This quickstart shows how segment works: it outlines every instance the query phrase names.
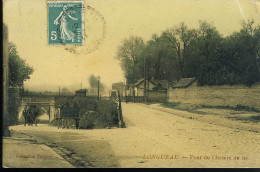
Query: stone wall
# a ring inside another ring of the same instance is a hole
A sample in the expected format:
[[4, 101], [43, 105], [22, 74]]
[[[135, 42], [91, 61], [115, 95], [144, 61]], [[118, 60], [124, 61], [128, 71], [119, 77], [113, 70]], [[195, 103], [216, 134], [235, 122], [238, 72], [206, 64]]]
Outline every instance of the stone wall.
[[227, 105], [232, 106], [241, 105], [245, 106], [254, 107], [258, 109], [260, 109], [260, 83], [256, 84], [255, 84], [250, 88], [246, 86], [241, 85], [233, 86], [193, 86], [186, 88], [175, 88], [177, 89], [170, 88], [168, 94], [168, 101], [171, 102], [176, 102], [187, 103], [195, 105], [200, 105], [223, 106]]
[[147, 92], [147, 101], [150, 102], [166, 102], [167, 98], [167, 93], [162, 91], [151, 91]]

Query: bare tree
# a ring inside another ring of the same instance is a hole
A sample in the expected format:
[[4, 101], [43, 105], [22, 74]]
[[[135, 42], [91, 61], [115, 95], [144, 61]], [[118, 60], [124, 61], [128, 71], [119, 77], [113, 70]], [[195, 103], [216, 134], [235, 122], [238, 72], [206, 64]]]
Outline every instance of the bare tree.
[[180, 72], [182, 77], [184, 77], [185, 73], [184, 70], [185, 70], [184, 68], [186, 53], [187, 46], [188, 48], [196, 38], [197, 37], [197, 33], [195, 29], [188, 29], [188, 27], [183, 23], [181, 23], [179, 27], [172, 28], [164, 32], [163, 35], [164, 36], [167, 38], [172, 45], [172, 46], [175, 51], [176, 52], [180, 67]]
[[141, 56], [142, 51], [144, 46], [144, 42], [142, 38], [140, 37], [136, 37], [132, 36], [128, 39], [125, 39], [120, 47], [117, 53], [116, 59], [120, 60], [122, 68], [125, 73], [126, 78], [128, 83], [134, 83], [137, 79], [136, 77], [140, 76], [136, 73], [136, 66], [138, 62], [138, 60]]

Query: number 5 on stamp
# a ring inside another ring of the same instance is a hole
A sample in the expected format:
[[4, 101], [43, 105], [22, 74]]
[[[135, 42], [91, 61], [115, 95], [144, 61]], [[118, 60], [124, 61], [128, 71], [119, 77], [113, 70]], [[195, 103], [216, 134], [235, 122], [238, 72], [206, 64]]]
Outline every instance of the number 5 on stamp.
[[48, 15], [48, 44], [51, 45], [83, 45], [84, 38], [83, 37], [84, 33], [83, 24], [83, 16], [84, 18], [83, 12], [83, 8], [84, 4], [83, 1], [47, 1]]

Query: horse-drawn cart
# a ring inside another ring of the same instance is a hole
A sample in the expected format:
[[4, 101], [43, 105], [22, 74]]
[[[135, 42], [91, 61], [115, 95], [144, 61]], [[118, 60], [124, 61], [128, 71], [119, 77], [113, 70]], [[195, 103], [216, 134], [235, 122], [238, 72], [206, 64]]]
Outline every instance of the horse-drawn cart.
[[37, 126], [39, 111], [36, 106], [27, 106], [23, 111], [24, 122], [24, 126], [26, 126], [27, 123], [29, 125], [27, 126], [33, 125], [34, 122], [35, 126]]

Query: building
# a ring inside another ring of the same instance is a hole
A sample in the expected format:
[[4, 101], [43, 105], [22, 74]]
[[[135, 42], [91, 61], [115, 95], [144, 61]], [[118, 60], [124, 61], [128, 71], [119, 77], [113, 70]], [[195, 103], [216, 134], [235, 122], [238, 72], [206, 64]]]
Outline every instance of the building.
[[197, 78], [195, 77], [193, 78], [183, 78], [181, 79], [177, 82], [173, 84], [172, 88], [186, 88], [192, 86], [197, 86]]
[[125, 85], [123, 82], [119, 82], [117, 83], [113, 83], [112, 86], [112, 90], [115, 90], [119, 91], [119, 92], [121, 96], [125, 95], [126, 86]]
[[156, 84], [156, 88], [155, 89], [156, 91], [160, 90], [164, 90], [167, 91], [169, 87], [169, 82], [166, 80], [158, 80], [152, 79], [152, 82]]
[[86, 89], [82, 89], [75, 91], [77, 97], [78, 96], [86, 96], [86, 94], [88, 90]]
[[[135, 84], [133, 84], [130, 88], [130, 95], [139, 96], [144, 96], [144, 78], [139, 79]], [[146, 90], [151, 91], [153, 91], [157, 86], [153, 81], [149, 81], [149, 83], [147, 79], [146, 82]]]

